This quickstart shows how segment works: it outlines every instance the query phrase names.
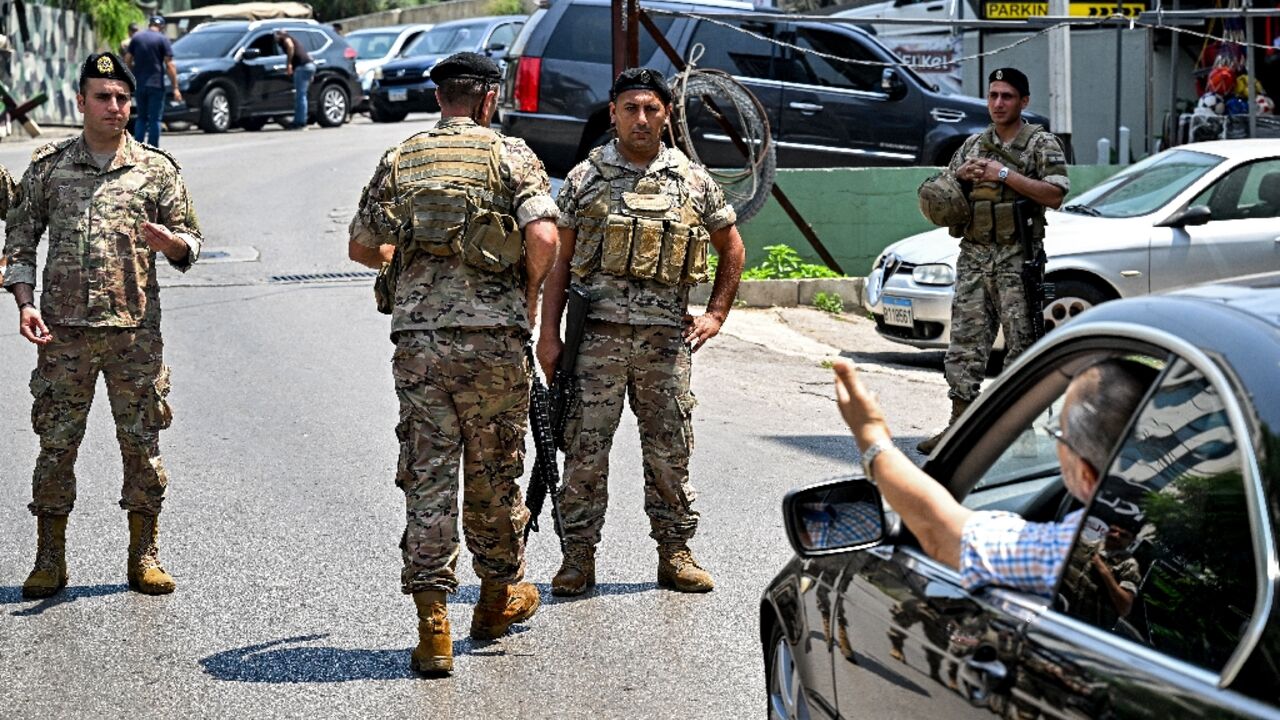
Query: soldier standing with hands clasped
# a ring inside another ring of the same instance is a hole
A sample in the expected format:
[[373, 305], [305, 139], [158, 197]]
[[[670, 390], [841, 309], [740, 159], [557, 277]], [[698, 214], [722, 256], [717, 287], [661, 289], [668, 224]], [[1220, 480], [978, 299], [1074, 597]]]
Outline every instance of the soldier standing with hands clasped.
[[[691, 354], [719, 332], [735, 297], [744, 259], [743, 244], [734, 224], [737, 216], [707, 172], [678, 150], [664, 146], [661, 135], [671, 112], [671, 93], [661, 73], [642, 68], [623, 71], [612, 85], [610, 111], [618, 136], [571, 170], [559, 195], [560, 251], [544, 291], [544, 311], [538, 358], [549, 378], [564, 348], [558, 332], [570, 281], [590, 297], [577, 363], [577, 398], [565, 422], [566, 457], [561, 501], [563, 562], [551, 585], [556, 595], [579, 595], [595, 584], [595, 547], [600, 541], [607, 503], [608, 456], [626, 395], [638, 420], [643, 455], [646, 509], [658, 548], [658, 585], [686, 592], [709, 592], [714, 580], [695, 561], [687, 545], [699, 522], [688, 472], [693, 443], [692, 416], [695, 400], [690, 388]], [[707, 278], [707, 242], [714, 246], [720, 259], [707, 312], [696, 317], [687, 314], [688, 288]]]
[[[159, 432], [170, 425], [169, 370], [163, 362], [156, 255], [163, 255], [173, 267], [184, 272], [198, 259], [202, 235], [176, 160], [162, 151], [139, 143], [125, 131], [136, 81], [117, 55], [108, 52], [90, 56], [81, 67], [77, 105], [84, 118], [82, 135], [36, 149], [21, 186], [23, 198], [9, 218], [5, 251], [9, 266], [4, 284], [19, 305], [21, 335], [37, 346], [37, 369], [31, 374], [32, 420], [41, 448], [34, 472], [31, 511], [38, 519], [38, 548], [35, 566], [23, 587], [24, 597], [50, 597], [66, 585], [65, 530], [75, 499], [74, 463], [84, 434], [99, 372], [104, 375], [123, 461], [124, 479], [120, 506], [127, 510], [130, 534], [127, 573], [130, 588], [149, 595], [173, 592], [174, 581], [158, 562], [158, 519], [168, 480], [159, 449]], [[40, 309], [34, 303], [37, 245], [47, 229], [49, 233]]]
[[405, 494], [407, 522], [400, 546], [403, 552], [402, 591], [413, 596], [419, 619], [419, 644], [410, 657], [412, 669], [431, 674], [452, 672], [453, 656], [445, 595], [456, 591], [458, 462], [463, 459], [463, 529], [481, 587], [470, 636], [491, 641], [534, 614], [541, 601], [536, 587], [524, 581], [524, 529], [529, 519], [517, 481], [522, 474], [530, 379], [524, 348], [534, 326], [540, 287], [555, 257], [557, 211], [543, 165], [522, 140], [507, 138], [488, 127], [495, 110], [500, 71], [488, 57], [466, 52], [447, 57], [431, 70], [443, 117], [434, 129], [414, 135], [386, 153], [364, 191], [350, 229], [349, 257], [370, 267], [389, 266], [391, 286], [378, 304], [391, 306], [394, 351], [392, 371], [400, 404], [400, 453], [396, 482]]
[[[1028, 78], [1015, 68], [1001, 68], [990, 73], [987, 102], [992, 124], [983, 132], [969, 137], [955, 155], [946, 171], [925, 182], [920, 188], [921, 208], [934, 223], [949, 226], [953, 236], [961, 238], [953, 301], [950, 344], [943, 363], [952, 406], [949, 424], [953, 424], [978, 396], [998, 327], [1004, 330], [1008, 362], [1034, 342], [1032, 315], [1043, 312], [1043, 307], [1030, 307], [1022, 278], [1023, 262], [1029, 259], [1015, 219], [1025, 207], [1031, 252], [1042, 253], [1046, 207], [1058, 208], [1070, 189], [1064, 151], [1057, 137], [1040, 126], [1028, 123], [1021, 117], [1030, 100]], [[941, 438], [942, 432], [918, 444], [919, 451], [930, 454]]]

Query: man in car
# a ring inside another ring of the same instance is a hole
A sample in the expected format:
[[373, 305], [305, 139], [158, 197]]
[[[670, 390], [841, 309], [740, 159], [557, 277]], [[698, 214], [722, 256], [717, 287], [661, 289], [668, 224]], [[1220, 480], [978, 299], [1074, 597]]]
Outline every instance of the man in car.
[[[851, 364], [841, 359], [835, 363], [836, 393], [841, 414], [853, 433], [862, 456], [866, 473], [930, 556], [959, 571], [965, 588], [999, 585], [1050, 598], [1083, 517], [1084, 510], [1073, 511], [1059, 522], [1033, 523], [1011, 512], [972, 511], [960, 504], [945, 487], [926, 474], [892, 444], [887, 424], [875, 397], [865, 388]], [[1149, 368], [1130, 361], [1110, 359], [1092, 365], [1075, 376], [1066, 389], [1058, 424], [1049, 429], [1056, 439], [1063, 483], [1070, 495], [1087, 505], [1098, 486], [1106, 463], [1149, 386]]]
[[134, 139], [155, 146], [159, 144], [165, 97], [164, 78], [167, 73], [172, 87], [172, 96], [175, 102], [180, 102], [183, 98], [178, 86], [176, 66], [173, 59], [173, 50], [169, 38], [163, 34], [165, 19], [159, 15], [150, 17], [147, 30], [134, 34], [128, 42], [124, 61], [132, 68], [138, 85], [137, 94], [138, 113], [134, 128]]
[[[1024, 74], [1013, 68], [1001, 68], [990, 73], [987, 102], [992, 124], [983, 132], [969, 137], [953, 157], [947, 171], [958, 180], [970, 204], [969, 223], [951, 227], [952, 235], [961, 239], [953, 300], [950, 344], [943, 364], [952, 404], [949, 424], [953, 424], [978, 395], [998, 329], [1003, 328], [1008, 362], [1034, 342], [1031, 315], [1044, 309], [1029, 307], [1020, 272], [1026, 257], [1014, 219], [1014, 202], [1029, 199], [1033, 253], [1039, 252], [1044, 230], [1044, 207], [1058, 208], [1070, 189], [1064, 151], [1057, 137], [1040, 126], [1027, 123], [1021, 116], [1030, 101], [1029, 82]], [[930, 454], [943, 433], [939, 433], [918, 444], [919, 451]]]
[[[690, 389], [691, 353], [717, 335], [735, 297], [745, 255], [734, 211], [703, 167], [692, 164], [683, 153], [662, 143], [662, 132], [671, 112], [672, 94], [661, 73], [644, 67], [623, 71], [612, 85], [610, 111], [617, 137], [594, 151], [569, 173], [559, 195], [560, 254], [545, 287], [539, 362], [551, 374], [564, 347], [559, 334], [570, 280], [591, 299], [575, 369], [579, 395], [566, 420], [564, 486], [561, 500], [563, 564], [551, 583], [556, 595], [580, 595], [595, 584], [594, 555], [605, 519], [610, 448], [627, 395], [641, 431], [646, 509], [658, 548], [657, 583], [680, 592], [708, 592], [714, 587], [711, 575], [696, 563], [688, 546], [698, 523], [688, 465], [693, 446], [692, 413], [696, 401]], [[695, 317], [687, 313], [689, 287], [706, 279], [707, 242], [714, 246], [720, 259], [706, 313]]]
[[480, 641], [495, 639], [533, 615], [541, 603], [537, 587], [524, 581], [524, 529], [530, 519], [517, 482], [522, 474], [530, 381], [525, 345], [536, 322], [539, 290], [555, 258], [557, 212], [542, 163], [523, 142], [490, 130], [501, 72], [488, 57], [464, 51], [443, 59], [430, 71], [443, 116], [435, 128], [416, 134], [385, 153], [364, 193], [350, 227], [349, 257], [372, 268], [388, 263], [395, 274], [395, 290], [390, 292], [394, 352], [392, 368], [400, 409], [397, 433], [401, 448], [395, 483], [404, 491], [407, 519], [400, 546], [403, 554], [402, 591], [413, 596], [419, 619], [419, 643], [411, 656], [411, 668], [430, 675], [452, 672], [454, 658], [445, 596], [457, 590], [458, 461], [463, 461], [462, 524], [481, 586], [470, 635]]

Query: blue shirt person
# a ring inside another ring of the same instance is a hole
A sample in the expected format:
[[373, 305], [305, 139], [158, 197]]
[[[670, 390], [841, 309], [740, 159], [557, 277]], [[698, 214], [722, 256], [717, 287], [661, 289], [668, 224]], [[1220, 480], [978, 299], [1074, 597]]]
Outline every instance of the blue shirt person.
[[172, 96], [175, 102], [182, 102], [182, 96], [178, 86], [176, 67], [174, 63], [172, 46], [168, 37], [163, 34], [166, 19], [157, 15], [150, 18], [148, 29], [132, 36], [127, 45], [125, 60], [132, 70], [137, 82], [136, 101], [138, 112], [134, 128], [134, 136], [136, 140], [158, 146], [165, 98], [164, 78], [167, 73], [172, 86]]

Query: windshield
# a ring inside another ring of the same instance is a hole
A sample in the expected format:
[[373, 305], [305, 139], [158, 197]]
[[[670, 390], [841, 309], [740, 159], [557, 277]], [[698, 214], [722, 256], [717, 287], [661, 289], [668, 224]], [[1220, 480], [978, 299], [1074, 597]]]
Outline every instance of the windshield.
[[389, 53], [399, 33], [361, 33], [346, 36], [346, 40], [357, 51], [357, 60], [381, 58]]
[[406, 57], [430, 55], [445, 55], [464, 50], [476, 50], [487, 24], [483, 24], [460, 25], [441, 27], [428, 31], [421, 36], [403, 53]]
[[226, 55], [244, 34], [241, 30], [232, 31], [207, 31], [190, 33], [180, 38], [172, 43], [174, 59], [192, 59], [220, 57]]
[[1154, 155], [1121, 172], [1078, 196], [1065, 206], [1062, 210], [1101, 217], [1122, 218], [1142, 216], [1156, 211], [1223, 161], [1221, 157], [1193, 151], [1176, 149]]

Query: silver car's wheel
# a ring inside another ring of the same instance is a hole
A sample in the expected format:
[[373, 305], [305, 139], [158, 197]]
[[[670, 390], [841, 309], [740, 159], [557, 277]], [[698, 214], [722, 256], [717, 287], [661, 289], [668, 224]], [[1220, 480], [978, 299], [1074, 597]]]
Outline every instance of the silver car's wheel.
[[1044, 309], [1045, 331], [1048, 332], [1066, 323], [1086, 310], [1109, 299], [1090, 284], [1074, 280], [1066, 280], [1054, 283], [1054, 298]]
[[769, 669], [768, 687], [769, 713], [770, 720], [809, 720], [810, 715], [799, 670], [796, 666], [790, 645], [780, 632], [775, 631], [775, 637]]
[[317, 120], [320, 125], [326, 127], [335, 127], [340, 125], [346, 120], [348, 112], [348, 100], [346, 92], [339, 86], [331, 83], [323, 88], [320, 97], [320, 115]]

